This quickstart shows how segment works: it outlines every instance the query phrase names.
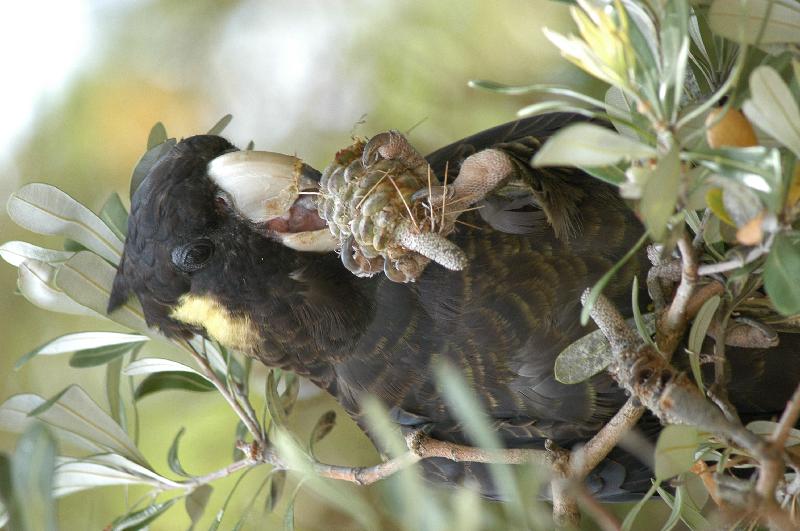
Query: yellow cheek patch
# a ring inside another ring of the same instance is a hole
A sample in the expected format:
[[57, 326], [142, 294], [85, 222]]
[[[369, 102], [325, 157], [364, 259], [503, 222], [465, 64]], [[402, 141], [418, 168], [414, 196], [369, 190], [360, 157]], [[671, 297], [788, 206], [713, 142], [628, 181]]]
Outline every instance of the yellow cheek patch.
[[177, 305], [170, 315], [174, 319], [195, 326], [203, 327], [209, 336], [227, 347], [247, 352], [254, 350], [260, 342], [259, 334], [249, 317], [232, 315], [227, 309], [211, 296], [202, 296], [187, 294], [181, 297]]

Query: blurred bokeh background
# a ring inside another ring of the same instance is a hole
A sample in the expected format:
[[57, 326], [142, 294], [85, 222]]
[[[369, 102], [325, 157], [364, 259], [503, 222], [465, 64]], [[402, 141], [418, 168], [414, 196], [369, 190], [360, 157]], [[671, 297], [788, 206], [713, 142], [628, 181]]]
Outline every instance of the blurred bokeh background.
[[[96, 211], [114, 190], [126, 200], [130, 171], [144, 150], [148, 132], [155, 121], [163, 121], [170, 136], [183, 137], [205, 131], [227, 112], [235, 116], [224, 135], [241, 147], [253, 139], [257, 148], [296, 154], [318, 168], [324, 166], [336, 150], [347, 145], [352, 133], [366, 136], [391, 128], [409, 131], [412, 142], [424, 153], [478, 130], [514, 119], [516, 110], [536, 100], [532, 97], [515, 98], [468, 89], [466, 81], [477, 77], [515, 84], [542, 82], [584, 86], [588, 81], [561, 59], [540, 31], [544, 25], [565, 32], [571, 24], [564, 4], [542, 0], [454, 0], [427, 2], [364, 0], [295, 0], [291, 2], [252, 0], [29, 0], [5, 4], [0, 24], [0, 54], [5, 74], [0, 90], [0, 113], [6, 126], [0, 128], [0, 201], [28, 181], [51, 182]], [[74, 369], [67, 364], [68, 356], [39, 358], [14, 372], [13, 363], [26, 352], [58, 335], [73, 331], [115, 329], [109, 322], [53, 314], [37, 309], [15, 293], [16, 269], [0, 262], [0, 400], [23, 391], [49, 396], [77, 381], [104, 406], [104, 369]], [[236, 420], [216, 393], [168, 392], [141, 400], [141, 449], [163, 471], [169, 445], [181, 425], [189, 430], [181, 443], [183, 464], [191, 473], [204, 473], [229, 464]], [[107, 488], [70, 496], [60, 501], [59, 520], [63, 529], [100, 529], [125, 510], [126, 501], [136, 497], [120, 488]], [[376, 463], [377, 453], [342, 413], [333, 434], [320, 444], [320, 456], [331, 463], [361, 465]], [[296, 521], [298, 529], [347, 529], [350, 521], [305, 492], [297, 500]], [[322, 411], [337, 408], [328, 397], [313, 394], [300, 402], [295, 418], [297, 430], [306, 434]], [[0, 214], [0, 241], [21, 239], [47, 245], [53, 241], [26, 233], [12, 224], [3, 210]], [[190, 523], [183, 508], [175, 507], [150, 529], [186, 529]], [[205, 529], [233, 483], [231, 479], [218, 482], [201, 527]], [[258, 507], [244, 528], [265, 529], [281, 523], [282, 503], [274, 516], [265, 516]], [[388, 502], [382, 487], [360, 488], [340, 485], [378, 507]], [[267, 470], [254, 472], [232, 502], [231, 515], [250, 501], [246, 493], [262, 479]], [[165, 345], [149, 345], [143, 355], [172, 356]], [[0, 451], [14, 448], [14, 437], [0, 433]], [[223, 530], [232, 528], [236, 519], [223, 521]]]

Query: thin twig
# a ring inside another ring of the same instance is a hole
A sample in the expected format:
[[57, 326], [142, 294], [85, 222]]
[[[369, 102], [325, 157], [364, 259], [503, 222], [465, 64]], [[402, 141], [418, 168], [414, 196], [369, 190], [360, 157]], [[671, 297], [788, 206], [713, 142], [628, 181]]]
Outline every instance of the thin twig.
[[626, 433], [635, 426], [646, 409], [634, 398], [630, 398], [616, 413], [589, 441], [578, 450], [580, 456], [572, 459], [571, 476], [575, 481], [582, 481], [611, 451], [619, 442]]
[[207, 359], [198, 353], [194, 347], [189, 342], [184, 340], [177, 343], [183, 348], [193, 357], [200, 367], [203, 373], [209, 380], [223, 397], [248, 429], [256, 441], [262, 446], [264, 446], [264, 440], [261, 428], [257, 420], [251, 417], [239, 402], [230, 392], [225, 383], [219, 379]]
[[610, 512], [607, 508], [588, 492], [587, 488], [581, 483], [576, 488], [575, 494], [579, 504], [593, 519], [603, 531], [618, 531], [622, 529], [621, 524], [615, 515]]

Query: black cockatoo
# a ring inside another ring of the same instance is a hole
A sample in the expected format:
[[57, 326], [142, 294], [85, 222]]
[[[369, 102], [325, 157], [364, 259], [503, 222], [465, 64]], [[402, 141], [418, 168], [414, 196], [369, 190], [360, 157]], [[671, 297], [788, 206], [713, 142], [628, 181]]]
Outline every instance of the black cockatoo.
[[[246, 179], [215, 179], [215, 160], [237, 149], [220, 136], [195, 136], [181, 141], [155, 165], [134, 196], [123, 258], [114, 285], [109, 312], [133, 294], [141, 301], [148, 323], [171, 337], [201, 333], [272, 366], [295, 371], [331, 394], [358, 421], [362, 396], [373, 394], [389, 408], [393, 420], [404, 429], [425, 429], [435, 439], [470, 444], [439, 392], [431, 364], [446, 358], [461, 371], [488, 413], [503, 443], [510, 447], [541, 447], [547, 438], [567, 447], [591, 437], [627, 399], [606, 373], [579, 384], [567, 386], [554, 380], [554, 359], [566, 346], [590, 331], [579, 324], [580, 294], [598, 280], [640, 237], [644, 228], [612, 187], [572, 168], [533, 169], [528, 162], [541, 144], [558, 129], [584, 118], [568, 114], [552, 114], [502, 125], [467, 138], [428, 155], [427, 160], [435, 173], [457, 172], [466, 158], [490, 147], [503, 155], [512, 172], [509, 178], [527, 184], [529, 194], [512, 198], [488, 195], [479, 211], [468, 212], [450, 238], [467, 254], [468, 267], [452, 272], [432, 262], [414, 282], [396, 284], [382, 274], [360, 279], [345, 268], [337, 254], [303, 241], [302, 235], [326, 228], [306, 194], [290, 204], [268, 186], [252, 186]], [[768, 350], [737, 350], [729, 354], [732, 367], [730, 395], [743, 416], [768, 416], [781, 411], [800, 374], [799, 357], [783, 357]], [[599, 466], [588, 481], [599, 500], [624, 500], [650, 487], [648, 467], [619, 451]], [[487, 497], [498, 494], [483, 465], [435, 458], [422, 461], [427, 476], [448, 484], [473, 480]], [[605, 293], [623, 312], [630, 314], [630, 286], [633, 275], [646, 273], [646, 258], [637, 255], [618, 274]], [[313, 189], [320, 173], [294, 159], [275, 160], [276, 168], [296, 165], [300, 187]], [[251, 206], [270, 190], [274, 216], [254, 217]]]

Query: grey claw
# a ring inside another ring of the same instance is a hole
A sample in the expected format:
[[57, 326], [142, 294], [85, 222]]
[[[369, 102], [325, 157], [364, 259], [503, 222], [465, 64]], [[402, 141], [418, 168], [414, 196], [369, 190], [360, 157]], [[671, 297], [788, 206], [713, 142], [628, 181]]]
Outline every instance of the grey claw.
[[360, 266], [355, 259], [353, 253], [354, 238], [351, 235], [345, 242], [341, 250], [341, 259], [344, 266], [352, 273], [360, 277], [361, 271]]
[[375, 135], [368, 141], [364, 147], [362, 155], [362, 163], [363, 167], [367, 168], [379, 161], [382, 157], [380, 153], [380, 148], [390, 143], [392, 139], [393, 132], [389, 131]]
[[387, 278], [392, 281], [398, 283], [405, 283], [408, 279], [404, 273], [397, 268], [395, 266], [392, 260], [386, 259], [384, 263], [384, 272]]

